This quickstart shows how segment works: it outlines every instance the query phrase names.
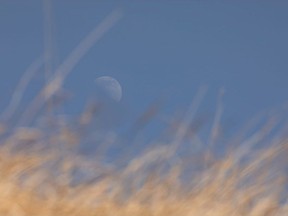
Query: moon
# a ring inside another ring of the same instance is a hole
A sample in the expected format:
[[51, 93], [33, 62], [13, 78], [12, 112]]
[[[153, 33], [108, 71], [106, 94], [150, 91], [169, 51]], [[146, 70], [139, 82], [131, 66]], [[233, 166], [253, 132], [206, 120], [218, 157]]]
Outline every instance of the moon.
[[118, 102], [121, 100], [122, 96], [122, 88], [120, 84], [117, 80], [112, 77], [108, 76], [101, 76], [95, 80], [96, 84], [101, 90], [105, 94], [114, 100]]

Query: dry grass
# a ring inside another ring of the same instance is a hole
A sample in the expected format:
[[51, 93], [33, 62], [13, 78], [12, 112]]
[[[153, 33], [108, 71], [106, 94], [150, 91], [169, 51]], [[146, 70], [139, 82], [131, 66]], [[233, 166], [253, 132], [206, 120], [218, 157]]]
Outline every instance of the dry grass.
[[[213, 156], [213, 152], [204, 151], [198, 159], [193, 162], [196, 155], [191, 154], [191, 160], [177, 157], [177, 149], [174, 148], [175, 140], [157, 145], [139, 155], [131, 157], [120, 167], [113, 163], [108, 165], [98, 158], [90, 160], [77, 154], [77, 144], [81, 145], [81, 134], [73, 122], [73, 127], [68, 125], [59, 127], [57, 132], [35, 128], [17, 128], [10, 133], [2, 134], [0, 154], [0, 215], [10, 216], [39, 215], [79, 216], [134, 215], [177, 215], [181, 216], [192, 215], [223, 216], [227, 215], [264, 216], [287, 215], [288, 211], [285, 201], [287, 197], [286, 192], [285, 153], [287, 153], [287, 142], [283, 139], [272, 139], [268, 146], [252, 150], [252, 145], [259, 141], [269, 138], [264, 135], [269, 133], [266, 127], [240, 143], [240, 147], [236, 148], [217, 158]], [[75, 170], [87, 170], [93, 174], [91, 178], [75, 183]], [[198, 166], [198, 169], [187, 171], [194, 166]], [[85, 113], [81, 117], [89, 115]]]

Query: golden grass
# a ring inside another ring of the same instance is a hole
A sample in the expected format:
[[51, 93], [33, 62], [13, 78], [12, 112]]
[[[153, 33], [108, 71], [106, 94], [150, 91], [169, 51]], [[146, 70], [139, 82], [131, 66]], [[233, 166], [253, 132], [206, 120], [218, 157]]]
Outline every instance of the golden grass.
[[[288, 197], [286, 193], [285, 154], [287, 150], [287, 142], [283, 139], [273, 140], [270, 146], [257, 149], [243, 151], [244, 145], [229, 151], [221, 157], [213, 157], [213, 152], [204, 151], [197, 162], [201, 169], [196, 169], [187, 175], [187, 167], [196, 165], [184, 159], [178, 158], [177, 162], [172, 162], [177, 150], [171, 153], [171, 143], [160, 145], [127, 160], [125, 167], [109, 166], [97, 159], [91, 161], [72, 150], [75, 143], [81, 143], [81, 137], [77, 137], [75, 132], [67, 126], [51, 137], [45, 135], [47, 131], [36, 128], [21, 128], [3, 138], [0, 153], [0, 215], [11, 216], [51, 215], [66, 216], [98, 216], [115, 215], [119, 216], [134, 215], [144, 216], [153, 215], [157, 216], [167, 215], [192, 216], [196, 215], [219, 216], [233, 215], [262, 216], [288, 215], [288, 207], [284, 200]], [[95, 178], [73, 184], [74, 169], [93, 170]], [[191, 155], [192, 160], [196, 155]]]

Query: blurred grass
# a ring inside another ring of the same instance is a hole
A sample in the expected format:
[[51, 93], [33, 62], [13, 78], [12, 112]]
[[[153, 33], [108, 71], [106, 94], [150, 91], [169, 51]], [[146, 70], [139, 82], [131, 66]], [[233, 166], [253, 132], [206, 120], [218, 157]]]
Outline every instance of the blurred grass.
[[[89, 129], [88, 122], [93, 120], [93, 114], [96, 110], [89, 108], [72, 124], [66, 123], [57, 126], [53, 125], [53, 130], [34, 126], [16, 127], [9, 131], [2, 130], [0, 154], [0, 215], [10, 216], [31, 215], [87, 216], [108, 215], [180, 215], [197, 215], [218, 216], [233, 215], [264, 216], [287, 215], [288, 211], [286, 202], [287, 196], [286, 167], [287, 141], [283, 137], [275, 136], [273, 140], [267, 136], [274, 126], [270, 121], [262, 128], [230, 149], [220, 156], [216, 156], [211, 148], [196, 154], [192, 152], [189, 157], [183, 158], [177, 154], [177, 150], [184, 142], [181, 137], [177, 137], [175, 146], [175, 139], [169, 139], [164, 142], [158, 141], [158, 145], [150, 146], [148, 150], [126, 158], [122, 166], [111, 163], [107, 163], [97, 157], [92, 160], [78, 153], [77, 148], [85, 137], [81, 133], [84, 119], [85, 127]], [[180, 127], [190, 127], [187, 123], [173, 126], [174, 132], [171, 137], [175, 136]], [[255, 143], [270, 140], [269, 144], [262, 147], [252, 148]], [[83, 176], [88, 173], [88, 177], [77, 181], [77, 175], [81, 177], [81, 171]], [[186, 128], [181, 136], [191, 132]], [[192, 167], [199, 167], [191, 170]], [[106, 143], [96, 143], [100, 145]]]

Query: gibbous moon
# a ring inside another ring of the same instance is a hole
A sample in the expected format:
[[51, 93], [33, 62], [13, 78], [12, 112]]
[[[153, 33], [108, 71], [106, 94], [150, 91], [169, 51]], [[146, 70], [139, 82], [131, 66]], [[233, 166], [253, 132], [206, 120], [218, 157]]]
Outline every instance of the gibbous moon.
[[97, 85], [101, 90], [102, 91], [109, 97], [118, 102], [119, 101], [121, 100], [122, 96], [122, 88], [119, 82], [115, 79], [111, 77], [107, 76], [104, 76], [97, 78], [95, 81]]

